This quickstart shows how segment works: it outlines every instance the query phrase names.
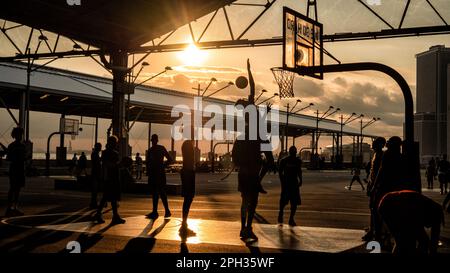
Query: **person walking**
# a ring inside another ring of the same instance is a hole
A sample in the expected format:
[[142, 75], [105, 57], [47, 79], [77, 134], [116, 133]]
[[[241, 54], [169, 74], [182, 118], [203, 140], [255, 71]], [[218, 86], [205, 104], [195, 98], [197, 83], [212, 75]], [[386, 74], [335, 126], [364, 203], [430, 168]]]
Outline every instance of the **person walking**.
[[297, 150], [295, 146], [291, 146], [289, 150], [289, 155], [281, 160], [279, 170], [279, 176], [281, 184], [281, 193], [280, 197], [279, 206], [278, 223], [281, 224], [283, 223], [283, 213], [285, 207], [289, 202], [291, 206], [290, 209], [289, 226], [295, 226], [297, 225], [294, 219], [297, 208], [297, 206], [301, 205], [301, 198], [299, 189], [302, 185], [302, 170], [301, 168], [302, 162], [297, 156]]
[[97, 212], [94, 219], [97, 223], [104, 223], [102, 215], [102, 210], [108, 201], [111, 203], [113, 215], [112, 219], [111, 224], [121, 224], [125, 223], [125, 220], [121, 218], [118, 212], [118, 201], [120, 201], [120, 195], [121, 191], [120, 186], [120, 170], [119, 172], [120, 162], [119, 154], [117, 149], [118, 139], [115, 135], [108, 137], [107, 141], [106, 148], [102, 153], [101, 159], [102, 169], [103, 195], [100, 203], [98, 207]]
[[165, 209], [165, 213], [164, 217], [168, 219], [171, 215], [168, 203], [166, 191], [166, 178], [164, 158], [168, 159], [167, 160], [167, 165], [173, 162], [172, 158], [169, 154], [164, 146], [158, 144], [158, 135], [154, 134], [151, 137], [152, 147], [149, 149], [147, 162], [148, 178], [148, 182], [152, 190], [153, 200], [153, 208], [151, 213], [147, 214], [147, 217], [151, 219], [156, 219], [159, 217], [158, 210], [158, 205], [159, 199], [160, 197]]

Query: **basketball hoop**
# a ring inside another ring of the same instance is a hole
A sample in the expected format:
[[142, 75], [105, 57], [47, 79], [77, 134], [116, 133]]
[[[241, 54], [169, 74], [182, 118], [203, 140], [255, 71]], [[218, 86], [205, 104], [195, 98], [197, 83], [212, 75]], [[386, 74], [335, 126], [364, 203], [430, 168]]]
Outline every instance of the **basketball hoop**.
[[271, 70], [277, 83], [279, 87], [279, 94], [280, 98], [290, 98], [294, 97], [293, 84], [295, 74], [292, 72], [279, 67], [273, 67], [275, 68], [271, 68]]

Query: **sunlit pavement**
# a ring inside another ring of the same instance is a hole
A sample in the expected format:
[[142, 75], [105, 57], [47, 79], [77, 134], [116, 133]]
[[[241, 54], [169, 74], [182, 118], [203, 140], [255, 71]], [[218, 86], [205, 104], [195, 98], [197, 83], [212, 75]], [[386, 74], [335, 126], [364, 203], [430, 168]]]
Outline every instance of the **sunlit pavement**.
[[[364, 233], [364, 228], [368, 226], [369, 212], [367, 206], [367, 197], [358, 184], [354, 184], [351, 191], [345, 189], [352, 177], [348, 172], [340, 171], [332, 172], [305, 172], [302, 190], [302, 203], [296, 215], [297, 228], [286, 225], [289, 212], [289, 205], [285, 210], [285, 225], [277, 225], [276, 218], [278, 210], [279, 184], [276, 174], [265, 177], [264, 186], [270, 194], [260, 196], [254, 230], [259, 238], [258, 242], [247, 245], [239, 238], [240, 225], [239, 220], [240, 196], [237, 191], [236, 175], [232, 174], [228, 179], [222, 181], [223, 174], [199, 174], [197, 178], [197, 195], [192, 206], [189, 226], [197, 235], [187, 239], [186, 245], [182, 247], [178, 231], [180, 224], [182, 197], [170, 195], [169, 202], [173, 216], [167, 220], [161, 217], [154, 221], [144, 218], [151, 208], [151, 198], [145, 195], [125, 194], [120, 204], [120, 213], [127, 221], [124, 225], [110, 226], [110, 209], [104, 210], [106, 224], [94, 225], [91, 221], [93, 211], [86, 208], [89, 203], [89, 193], [83, 192], [53, 190], [53, 181], [47, 178], [33, 178], [29, 180], [21, 198], [25, 217], [3, 218], [0, 227], [0, 251], [25, 252], [67, 252], [66, 245], [71, 241], [79, 241], [82, 252], [185, 252], [300, 252], [307, 251], [330, 252], [367, 252], [361, 238]], [[4, 212], [8, 182], [5, 177], [0, 177], [0, 207]], [[448, 253], [449, 231], [446, 226], [442, 233], [442, 245], [439, 251]], [[424, 193], [440, 203], [443, 198], [437, 189], [431, 190], [424, 189]], [[169, 183], [179, 183], [179, 175], [168, 175]], [[160, 215], [164, 214], [162, 204], [159, 205]]]

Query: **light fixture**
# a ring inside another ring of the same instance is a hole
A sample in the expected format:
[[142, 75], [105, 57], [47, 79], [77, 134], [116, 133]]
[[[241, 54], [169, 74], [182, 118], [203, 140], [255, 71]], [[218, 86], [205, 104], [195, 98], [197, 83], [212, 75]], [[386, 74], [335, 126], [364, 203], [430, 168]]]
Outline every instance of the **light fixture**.
[[37, 38], [41, 41], [46, 41], [49, 39], [44, 35], [42, 34]]
[[45, 94], [41, 96], [40, 97], [41, 101], [43, 99], [45, 99], [50, 96], [49, 94]]
[[73, 50], [82, 50], [82, 47], [80, 45], [76, 44], [73, 45]]
[[60, 98], [60, 102], [63, 102], [69, 99], [69, 97], [67, 96], [65, 97], [61, 99]]

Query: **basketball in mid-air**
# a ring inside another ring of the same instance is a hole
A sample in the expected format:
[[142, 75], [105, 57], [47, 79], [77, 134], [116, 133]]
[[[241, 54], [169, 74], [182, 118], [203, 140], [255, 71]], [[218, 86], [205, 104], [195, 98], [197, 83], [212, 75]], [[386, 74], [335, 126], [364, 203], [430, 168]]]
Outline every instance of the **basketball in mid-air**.
[[235, 83], [236, 87], [241, 88], [239, 89], [243, 89], [246, 88], [248, 84], [248, 80], [247, 78], [243, 76], [239, 76], [236, 80]]

